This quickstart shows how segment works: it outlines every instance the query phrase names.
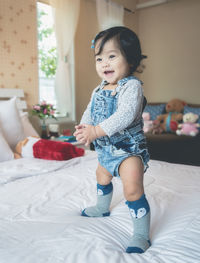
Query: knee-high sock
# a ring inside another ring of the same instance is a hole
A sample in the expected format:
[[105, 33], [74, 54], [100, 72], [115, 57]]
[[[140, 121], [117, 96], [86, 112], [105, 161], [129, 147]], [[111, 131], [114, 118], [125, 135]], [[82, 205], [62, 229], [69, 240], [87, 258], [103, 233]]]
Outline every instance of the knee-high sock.
[[112, 182], [107, 185], [103, 185], [97, 184], [97, 201], [96, 206], [89, 207], [83, 210], [81, 215], [83, 216], [94, 217], [102, 217], [111, 215], [109, 210], [111, 201], [112, 200], [113, 188]]
[[149, 247], [151, 245], [149, 237], [150, 217], [150, 208], [147, 200], [144, 194], [143, 196], [142, 194], [141, 198], [135, 201], [126, 201], [127, 206], [128, 205], [133, 223], [133, 235], [130, 240], [128, 246], [126, 250], [127, 253], [142, 253], [146, 251]]

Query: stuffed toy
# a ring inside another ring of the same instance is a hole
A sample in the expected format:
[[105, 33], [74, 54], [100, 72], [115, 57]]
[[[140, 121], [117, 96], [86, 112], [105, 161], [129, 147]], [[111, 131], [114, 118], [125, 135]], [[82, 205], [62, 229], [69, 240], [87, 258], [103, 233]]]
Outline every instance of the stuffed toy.
[[199, 132], [198, 127], [200, 127], [200, 125], [197, 123], [195, 122], [198, 120], [199, 116], [196, 114], [190, 112], [183, 115], [183, 123], [178, 125], [178, 130], [176, 132], [177, 135], [183, 135], [196, 136]]
[[150, 113], [148, 112], [143, 112], [142, 116], [144, 125], [143, 128], [144, 133], [151, 132], [153, 128], [153, 120], [150, 120]]
[[163, 130], [160, 124], [159, 120], [154, 120], [153, 123], [152, 134], [159, 134], [163, 133]]
[[167, 103], [165, 108], [166, 112], [166, 114], [162, 114], [157, 116], [157, 119], [160, 123], [161, 128], [166, 132], [176, 132], [176, 131], [178, 127], [178, 122], [180, 122], [181, 121], [183, 116], [182, 112], [186, 104], [187, 103], [183, 101], [178, 99], [173, 99]]
[[79, 157], [84, 155], [84, 149], [76, 147], [70, 143], [57, 141], [42, 139], [38, 137], [27, 137], [27, 138], [17, 144], [15, 148], [15, 152], [14, 155], [15, 159], [26, 157], [30, 157], [43, 159], [50, 160], [56, 160], [58, 161], [67, 160], [71, 159], [75, 157]]

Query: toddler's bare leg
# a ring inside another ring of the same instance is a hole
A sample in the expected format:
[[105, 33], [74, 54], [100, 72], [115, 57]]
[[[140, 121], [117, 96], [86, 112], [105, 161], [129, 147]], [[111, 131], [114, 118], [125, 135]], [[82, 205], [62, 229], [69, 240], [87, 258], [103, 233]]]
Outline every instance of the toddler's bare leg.
[[137, 200], [144, 194], [143, 181], [143, 174], [144, 169], [143, 164], [140, 158], [138, 157], [129, 157], [122, 162], [119, 168], [119, 172], [121, 180], [122, 180], [124, 193], [125, 198], [129, 201], [133, 201]]
[[105, 185], [109, 184], [112, 180], [113, 177], [112, 176], [106, 169], [99, 164], [98, 165], [96, 172], [96, 177], [98, 184]]
[[96, 172], [97, 184], [97, 201], [96, 206], [89, 207], [83, 210], [82, 212], [82, 216], [95, 217], [101, 217], [108, 216], [111, 214], [110, 213], [109, 209], [112, 197], [113, 190], [112, 181], [111, 183], [112, 177], [112, 175], [103, 167], [99, 164]]

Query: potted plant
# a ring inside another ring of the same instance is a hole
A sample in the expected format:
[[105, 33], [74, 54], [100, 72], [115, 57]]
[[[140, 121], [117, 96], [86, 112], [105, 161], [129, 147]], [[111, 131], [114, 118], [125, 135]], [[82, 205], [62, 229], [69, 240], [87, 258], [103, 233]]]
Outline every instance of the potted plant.
[[56, 119], [55, 115], [55, 111], [56, 113], [54, 106], [52, 104], [45, 102], [47, 101], [41, 101], [43, 102], [33, 105], [33, 107], [31, 113], [39, 118], [42, 122], [41, 129], [42, 127], [42, 133], [41, 137], [44, 139], [48, 138], [46, 122], [47, 117], [48, 118], [52, 118]]

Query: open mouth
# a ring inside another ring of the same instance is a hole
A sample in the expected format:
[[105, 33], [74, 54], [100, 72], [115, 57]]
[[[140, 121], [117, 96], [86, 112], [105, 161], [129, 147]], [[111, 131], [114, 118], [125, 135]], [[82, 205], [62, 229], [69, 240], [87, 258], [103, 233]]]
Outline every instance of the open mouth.
[[113, 71], [104, 71], [105, 76], [106, 75], [113, 74], [115, 72]]

